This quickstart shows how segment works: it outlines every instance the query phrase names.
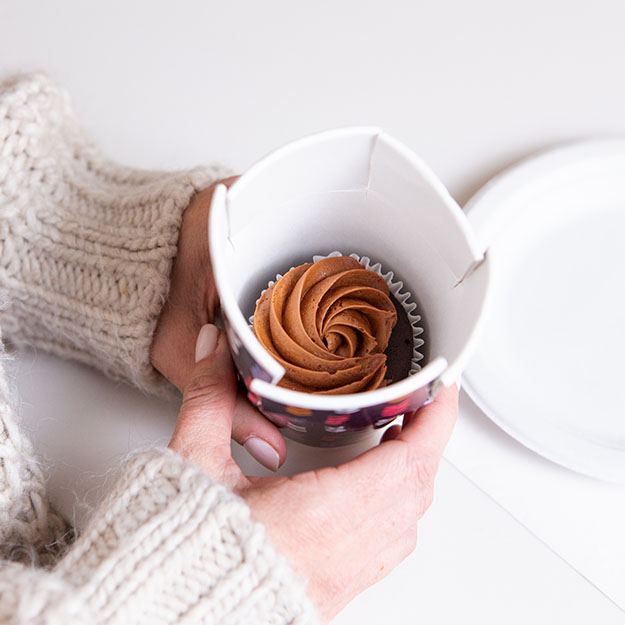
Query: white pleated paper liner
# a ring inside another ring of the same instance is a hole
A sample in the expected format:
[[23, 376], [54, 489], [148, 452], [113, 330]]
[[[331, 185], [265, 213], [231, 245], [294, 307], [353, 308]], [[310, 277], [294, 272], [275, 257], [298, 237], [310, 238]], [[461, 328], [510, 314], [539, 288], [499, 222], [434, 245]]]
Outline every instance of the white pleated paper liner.
[[[380, 263], [374, 262], [368, 257], [352, 253], [348, 255], [354, 259], [364, 268], [375, 273], [384, 279], [391, 293], [405, 312], [412, 331], [413, 341], [413, 349], [410, 370], [408, 375], [412, 375], [421, 370], [420, 362], [424, 359], [423, 349], [425, 342], [422, 336], [424, 332], [421, 322], [422, 318], [417, 311], [417, 305], [412, 299], [411, 293], [404, 289], [403, 281], [395, 280], [393, 271], [385, 272]], [[337, 250], [327, 255], [314, 255], [312, 261], [317, 262], [326, 258], [345, 255]], [[275, 280], [270, 281], [260, 295], [256, 302], [255, 307], [265, 291], [282, 278], [284, 274], [277, 274]], [[253, 314], [249, 319], [249, 323], [253, 326]]]

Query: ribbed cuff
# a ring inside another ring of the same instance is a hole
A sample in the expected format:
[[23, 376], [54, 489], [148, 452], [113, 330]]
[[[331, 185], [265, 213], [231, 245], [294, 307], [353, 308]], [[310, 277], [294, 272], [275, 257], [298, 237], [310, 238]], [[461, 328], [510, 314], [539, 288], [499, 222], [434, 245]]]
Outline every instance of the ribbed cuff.
[[316, 622], [314, 611], [304, 592], [304, 587], [267, 538], [263, 526], [252, 520], [247, 505], [226, 488], [213, 482], [197, 468], [187, 464], [171, 450], [158, 450], [135, 457], [109, 499], [95, 516], [92, 523], [56, 570], [75, 588], [98, 623], [129, 622], [208, 623], [258, 625], [308, 625]]
[[168, 293], [170, 273], [183, 212], [194, 193], [229, 172], [217, 166], [176, 173], [148, 172], [121, 167], [103, 158], [78, 126], [65, 93], [44, 77], [36, 75], [10, 81], [0, 89], [0, 285], [10, 295], [11, 304], [0, 316], [5, 335], [18, 345], [31, 345], [96, 366], [115, 378], [127, 379], [147, 391], [159, 390], [160, 377], [150, 365], [149, 352], [156, 323]]

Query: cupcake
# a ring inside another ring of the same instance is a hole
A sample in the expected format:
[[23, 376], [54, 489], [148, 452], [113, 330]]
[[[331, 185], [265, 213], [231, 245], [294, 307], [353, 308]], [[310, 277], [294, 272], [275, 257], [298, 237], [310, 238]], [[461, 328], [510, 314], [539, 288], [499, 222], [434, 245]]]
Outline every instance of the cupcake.
[[[375, 390], [407, 376], [413, 367], [415, 337], [422, 332], [413, 326], [415, 315], [410, 320], [407, 313], [414, 308], [405, 295], [398, 301], [388, 288], [393, 274], [387, 274], [385, 279], [380, 273], [365, 267], [354, 256], [332, 255], [310, 263], [305, 263], [291, 269], [263, 292], [257, 302], [253, 320], [253, 330], [262, 345], [285, 370], [280, 386], [293, 390], [316, 394], [337, 395]], [[424, 343], [418, 338], [418, 348]]]

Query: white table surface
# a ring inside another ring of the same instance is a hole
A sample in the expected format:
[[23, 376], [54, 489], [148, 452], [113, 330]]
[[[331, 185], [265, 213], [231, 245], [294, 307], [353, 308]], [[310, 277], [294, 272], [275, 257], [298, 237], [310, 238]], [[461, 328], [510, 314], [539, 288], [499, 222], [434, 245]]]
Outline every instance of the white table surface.
[[[111, 157], [137, 166], [173, 168], [219, 159], [239, 169], [285, 141], [325, 128], [351, 124], [378, 124], [416, 150], [436, 171], [461, 203], [499, 170], [530, 152], [571, 139], [625, 134], [625, 39], [622, 35], [625, 7], [621, 1], [591, 3], [529, 0], [525, 2], [371, 2], [351, 0], [312, 3], [164, 1], [106, 2], [6, 0], [0, 4], [0, 74], [42, 68], [69, 88], [83, 122]], [[336, 619], [336, 623], [527, 623], [619, 623], [625, 619], [620, 600], [625, 583], [618, 566], [607, 567], [592, 561], [593, 543], [575, 551], [544, 518], [550, 502], [531, 494], [530, 480], [558, 478], [570, 494], [590, 492], [600, 507], [623, 492], [597, 483], [596, 487], [538, 458], [498, 431], [465, 399], [462, 418], [439, 476], [436, 502], [421, 525], [419, 549], [385, 581], [363, 594]], [[43, 355], [26, 353], [15, 364], [24, 420], [39, 450], [52, 464], [50, 488], [56, 503], [80, 524], [114, 473], [105, 471], [130, 450], [168, 439], [176, 409], [110, 383], [93, 371]], [[290, 467], [330, 458], [291, 444]], [[492, 479], [494, 462], [505, 464], [510, 481]], [[611, 550], [620, 553], [625, 549], [625, 536]], [[582, 530], [574, 515], [568, 523]]]

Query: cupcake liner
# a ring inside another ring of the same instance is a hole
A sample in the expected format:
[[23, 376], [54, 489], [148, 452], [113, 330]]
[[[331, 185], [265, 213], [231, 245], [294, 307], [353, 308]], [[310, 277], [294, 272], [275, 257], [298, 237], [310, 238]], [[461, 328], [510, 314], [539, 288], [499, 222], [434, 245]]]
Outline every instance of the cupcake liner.
[[[404, 288], [403, 281], [395, 280], [393, 271], [383, 271], [381, 263], [372, 261], [369, 257], [352, 253], [348, 255], [357, 261], [364, 269], [374, 272], [386, 282], [390, 292], [405, 312], [412, 330], [413, 342], [413, 350], [410, 369], [408, 375], [412, 375], [421, 370], [420, 362], [424, 357], [424, 350], [425, 342], [423, 337], [424, 329], [420, 324], [422, 317], [417, 312], [417, 305], [412, 299], [412, 294]], [[341, 252], [334, 251], [329, 254], [313, 256], [312, 261], [317, 262], [323, 259], [345, 255]], [[284, 274], [277, 274], [274, 280], [269, 281], [266, 288], [262, 291], [255, 303], [255, 307], [265, 291], [282, 278]], [[254, 317], [252, 314], [248, 320], [252, 326]]]

